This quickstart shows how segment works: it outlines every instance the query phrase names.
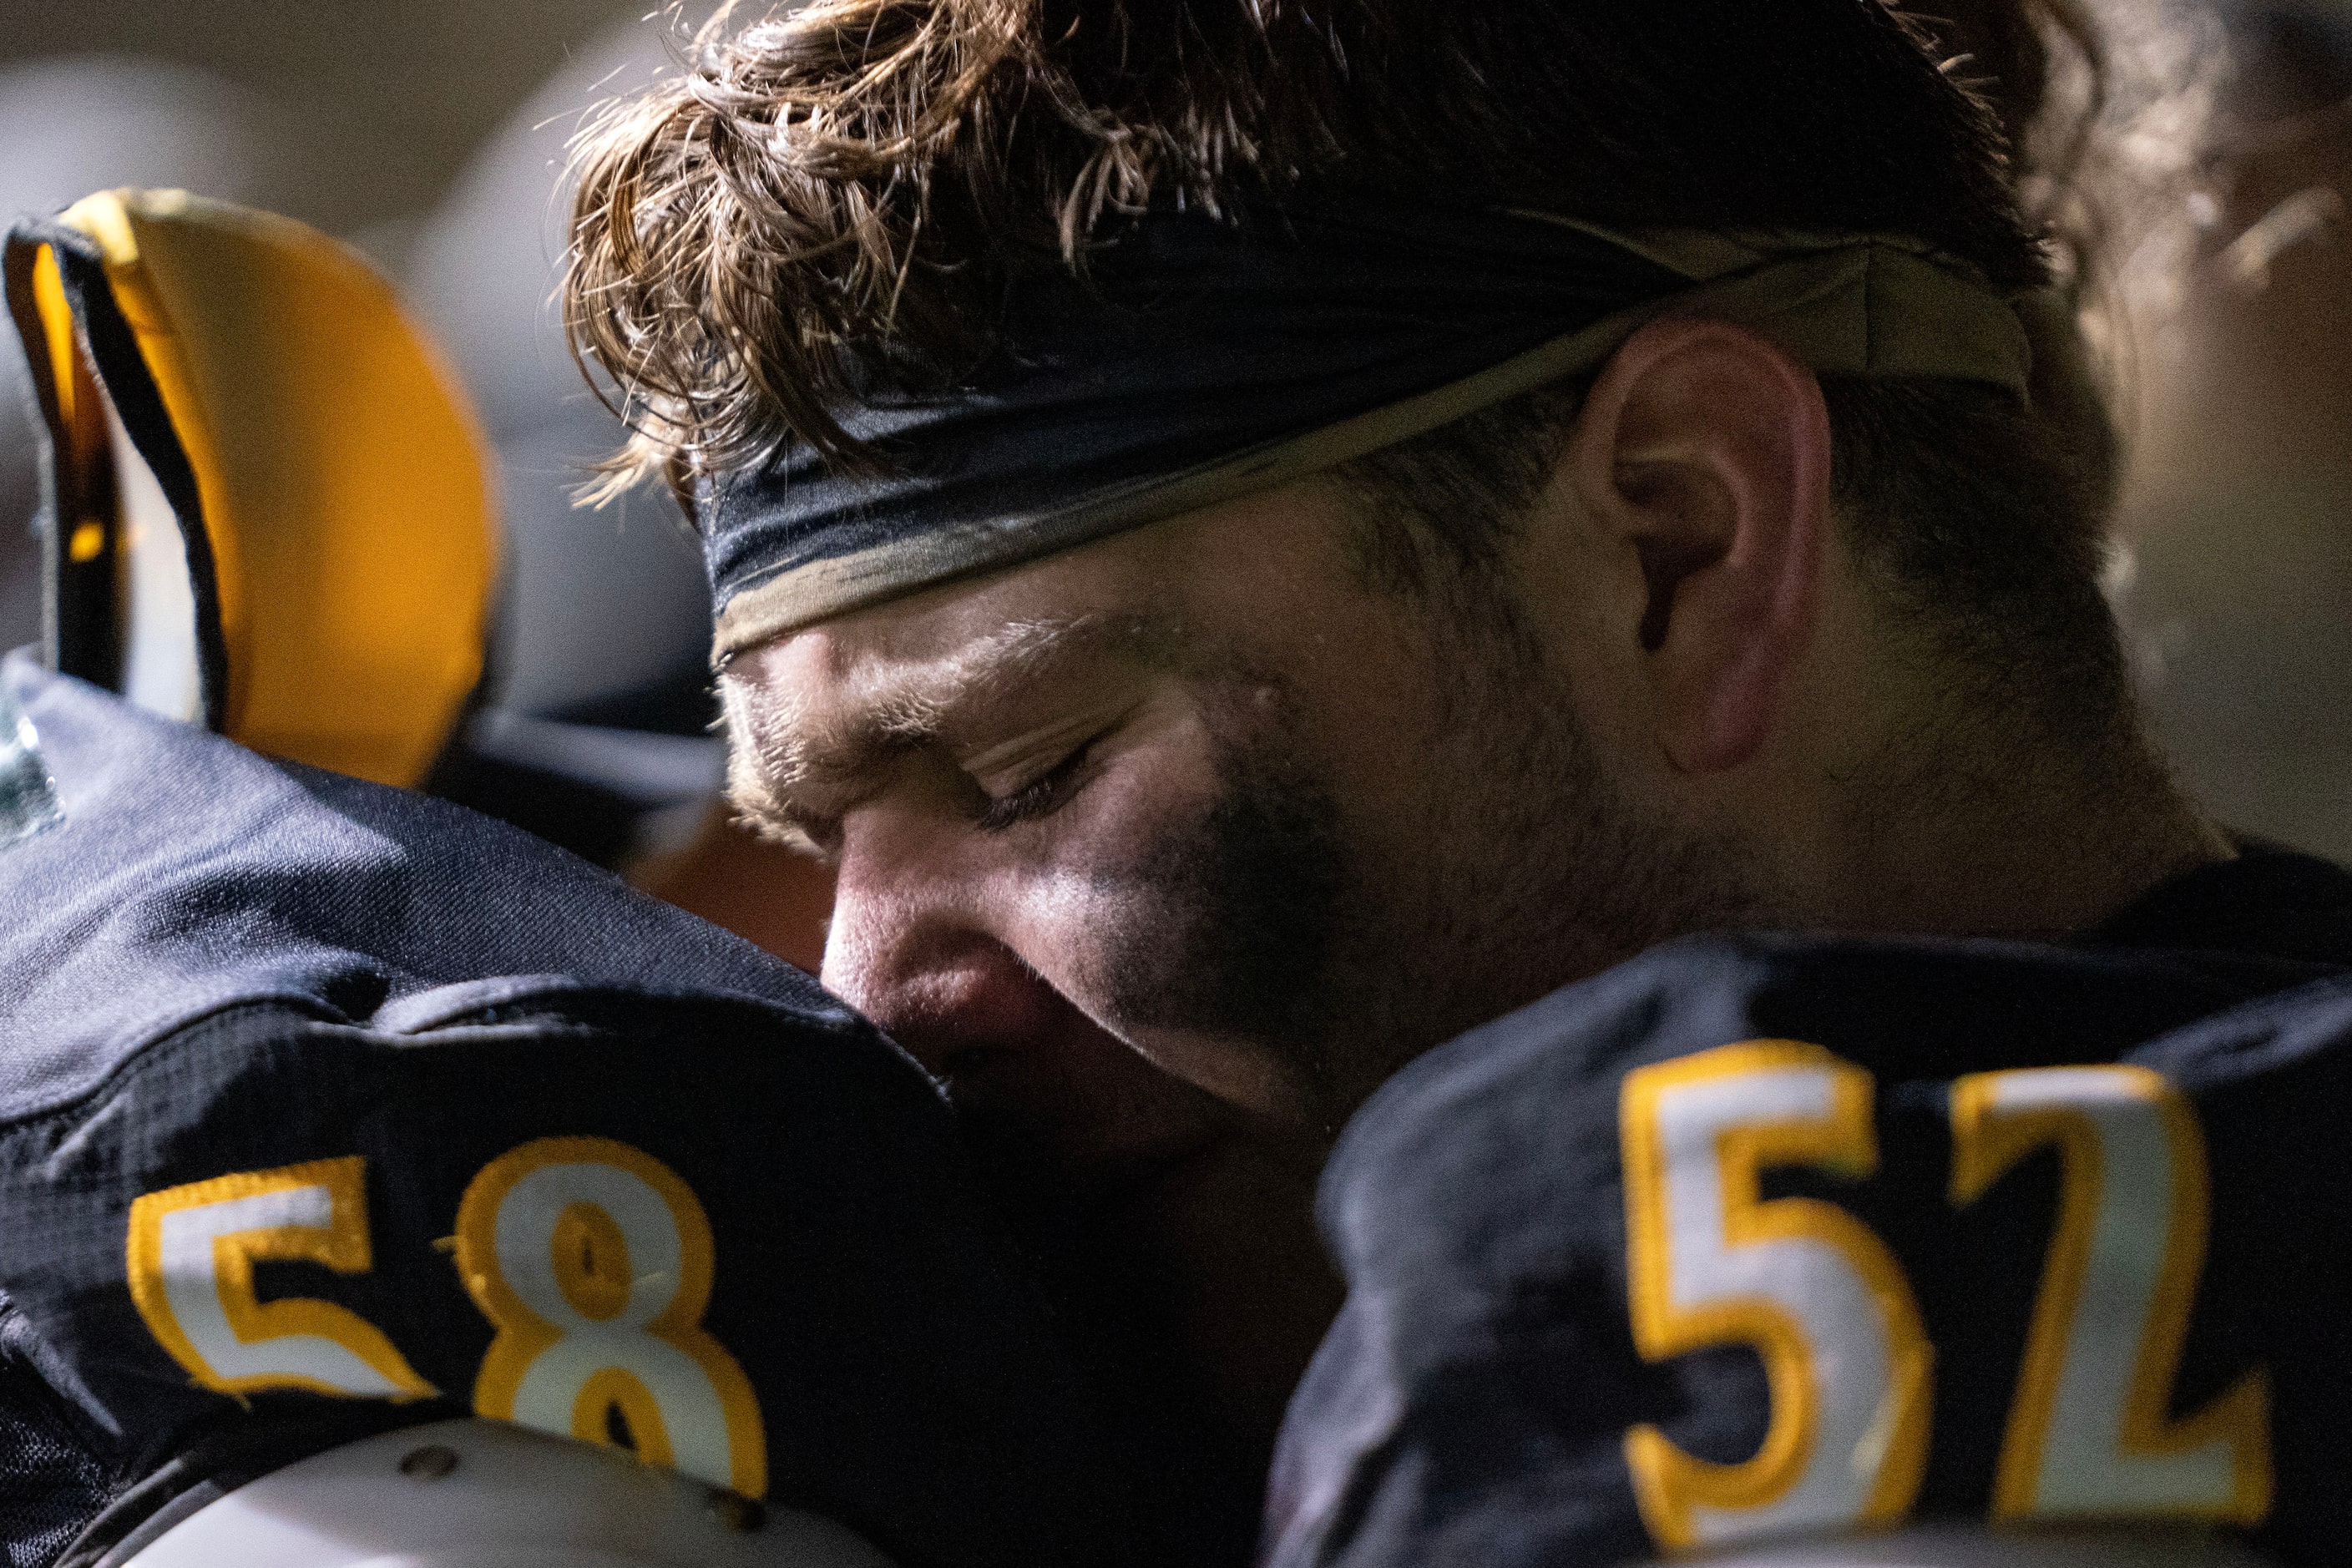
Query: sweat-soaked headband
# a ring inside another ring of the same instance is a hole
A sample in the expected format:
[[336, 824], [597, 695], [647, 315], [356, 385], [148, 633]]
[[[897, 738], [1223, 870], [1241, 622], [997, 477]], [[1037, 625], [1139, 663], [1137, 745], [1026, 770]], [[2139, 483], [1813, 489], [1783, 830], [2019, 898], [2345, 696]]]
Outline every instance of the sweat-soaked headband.
[[840, 415], [845, 430], [882, 449], [891, 470], [880, 477], [836, 472], [803, 444], [712, 483], [700, 510], [718, 610], [717, 659], [824, 619], [1286, 482], [1397, 443], [1540, 385], [1597, 370], [1642, 323], [1673, 312], [1727, 320], [1758, 329], [1824, 375], [1974, 381], [2025, 395], [2032, 355], [2016, 306], [1971, 267], [1905, 236], [1610, 230], [1556, 215], [1352, 205], [1226, 219], [1192, 212], [1147, 215], [1095, 256], [1084, 278], [1056, 265], [1021, 274], [1008, 289], [991, 355], [946, 392], [876, 391]]

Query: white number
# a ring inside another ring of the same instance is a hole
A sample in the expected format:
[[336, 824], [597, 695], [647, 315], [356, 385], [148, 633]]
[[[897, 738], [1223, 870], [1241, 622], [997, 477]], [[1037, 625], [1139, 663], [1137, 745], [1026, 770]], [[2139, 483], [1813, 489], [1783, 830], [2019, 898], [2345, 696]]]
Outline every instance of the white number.
[[705, 1213], [689, 1187], [665, 1165], [628, 1145], [604, 1139], [554, 1138], [530, 1142], [490, 1163], [467, 1185], [457, 1221], [457, 1258], [467, 1289], [498, 1331], [477, 1378], [473, 1399], [478, 1413], [593, 1441], [612, 1442], [616, 1415], [638, 1457], [757, 1498], [766, 1489], [764, 1436], [756, 1396], [738, 1363], [698, 1325], [714, 1280], [713, 1239]]
[[339, 1395], [410, 1399], [435, 1394], [377, 1329], [340, 1305], [301, 1297], [261, 1302], [256, 1298], [253, 1272], [257, 1261], [307, 1261], [347, 1275], [372, 1268], [362, 1160], [353, 1155], [261, 1172], [235, 1173], [142, 1195], [131, 1206], [125, 1267], [135, 1306], [157, 1340], [199, 1385], [236, 1395], [270, 1388], [299, 1388]]
[[1717, 1464], [1684, 1452], [1654, 1426], [1633, 1427], [1623, 1444], [1644, 1523], [1660, 1543], [1678, 1549], [1787, 1531], [1826, 1530], [1898, 1519], [1909, 1509], [1923, 1471], [1928, 1434], [1931, 1355], [1907, 1282], [1882, 1241], [1842, 1207], [1811, 1199], [1759, 1199], [1759, 1174], [1771, 1166], [1808, 1165], [1858, 1178], [1875, 1169], [1869, 1075], [1812, 1045], [1759, 1040], [1631, 1072], [1620, 1100], [1629, 1234], [1631, 1311], [1636, 1348], [1652, 1362], [1723, 1344], [1752, 1347], [1763, 1359], [1772, 1402], [1768, 1433], [1754, 1457], [1735, 1464]]
[[1996, 1475], [1996, 1518], [2179, 1515], [2255, 1522], [2267, 1511], [2271, 1484], [2266, 1376], [2251, 1372], [2197, 1414], [2176, 1421], [2169, 1414], [2171, 1394], [2205, 1252], [2210, 1194], [2202, 1137], [2191, 1107], [2162, 1076], [2137, 1066], [2088, 1066], [1998, 1072], [1960, 1079], [1951, 1091], [1953, 1202], [1971, 1203], [2028, 1152], [2053, 1145], [2062, 1158], [2062, 1197]]

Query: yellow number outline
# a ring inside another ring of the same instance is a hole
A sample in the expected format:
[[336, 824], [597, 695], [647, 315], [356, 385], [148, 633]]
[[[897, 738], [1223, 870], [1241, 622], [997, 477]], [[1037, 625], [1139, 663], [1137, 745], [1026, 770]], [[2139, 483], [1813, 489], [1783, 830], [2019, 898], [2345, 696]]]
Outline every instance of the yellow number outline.
[[[630, 1145], [604, 1138], [569, 1136], [533, 1140], [497, 1158], [476, 1174], [461, 1197], [456, 1226], [456, 1259], [465, 1289], [497, 1331], [477, 1374], [473, 1398], [478, 1415], [510, 1420], [524, 1376], [539, 1355], [564, 1338], [564, 1331], [535, 1311], [509, 1284], [497, 1258], [495, 1226], [501, 1205], [517, 1182], [548, 1165], [583, 1164], [614, 1166], [641, 1180], [662, 1199], [677, 1227], [681, 1250], [677, 1288], [666, 1307], [641, 1331], [684, 1352], [708, 1374], [725, 1416], [732, 1489], [750, 1497], [762, 1497], [768, 1486], [764, 1431], [755, 1392], [739, 1363], [701, 1324], [715, 1279], [715, 1242], [706, 1212], [691, 1188], [662, 1162]], [[574, 1203], [561, 1214], [548, 1239], [562, 1292], [587, 1318], [613, 1317], [626, 1304], [628, 1283], [616, 1285], [584, 1260], [598, 1256], [626, 1256], [615, 1222], [593, 1204]], [[650, 1389], [626, 1368], [607, 1367], [589, 1376], [573, 1401], [573, 1436], [610, 1445], [602, 1419], [608, 1407], [621, 1407], [646, 1463], [672, 1464], [674, 1458], [657, 1401]], [[591, 1247], [560, 1247], [558, 1235], [568, 1228]]]
[[1924, 1475], [1929, 1436], [1933, 1354], [1907, 1280], [1882, 1239], [1843, 1208], [1817, 1199], [1759, 1197], [1761, 1171], [1775, 1166], [1805, 1165], [1858, 1180], [1877, 1169], [1871, 1076], [1819, 1047], [1791, 1040], [1756, 1040], [1636, 1069], [1625, 1078], [1620, 1109], [1628, 1227], [1631, 1317], [1636, 1349], [1650, 1363], [1718, 1346], [1748, 1345], [1762, 1356], [1772, 1412], [1766, 1436], [1751, 1458], [1727, 1466], [1688, 1455], [1652, 1424], [1628, 1430], [1622, 1443], [1644, 1525], [1661, 1544], [1674, 1549], [1697, 1544], [1692, 1509], [1749, 1510], [1775, 1502], [1802, 1477], [1818, 1436], [1819, 1407], [1812, 1361], [1803, 1329], [1788, 1307], [1763, 1296], [1728, 1297], [1689, 1310], [1674, 1305], [1670, 1289], [1671, 1227], [1656, 1107], [1664, 1093], [1691, 1083], [1790, 1067], [1822, 1068], [1832, 1073], [1832, 1112], [1825, 1121], [1750, 1124], [1724, 1131], [1717, 1144], [1726, 1250], [1783, 1239], [1810, 1238], [1843, 1254], [1878, 1307], [1886, 1337], [1894, 1418], [1887, 1430], [1883, 1461], [1857, 1522], [1894, 1523], [1909, 1510]]
[[133, 1303], [153, 1336], [199, 1386], [236, 1396], [275, 1387], [301, 1389], [339, 1397], [372, 1397], [301, 1374], [275, 1373], [224, 1375], [213, 1367], [183, 1328], [167, 1295], [163, 1259], [163, 1223], [168, 1214], [317, 1185], [330, 1194], [331, 1219], [328, 1226], [283, 1226], [225, 1234], [213, 1237], [214, 1283], [227, 1324], [243, 1344], [291, 1336], [315, 1336], [338, 1344], [400, 1391], [388, 1397], [402, 1402], [436, 1395], [437, 1390], [415, 1373], [382, 1331], [342, 1306], [309, 1297], [260, 1301], [255, 1292], [254, 1266], [262, 1261], [310, 1262], [346, 1276], [369, 1273], [373, 1263], [366, 1215], [364, 1157], [348, 1155], [257, 1172], [236, 1173], [142, 1194], [130, 1205], [125, 1269]]
[[[2072, 1341], [2103, 1199], [2104, 1167], [2096, 1127], [2086, 1111], [2063, 1107], [2005, 1108], [1995, 1103], [2003, 1079], [2041, 1071], [2083, 1071], [2070, 1068], [1974, 1074], [1955, 1080], [1950, 1092], [1952, 1153], [1949, 1194], [1955, 1207], [1971, 1205], [2024, 1156], [2054, 1146], [2061, 1159], [2061, 1197], [1996, 1470], [1992, 1517], [2006, 1521], [2034, 1517], [2043, 1452]], [[2171, 1222], [2116, 1432], [2119, 1451], [2128, 1457], [2159, 1457], [2189, 1452], [2223, 1437], [2234, 1439], [2231, 1495], [2225, 1504], [2178, 1510], [2176, 1515], [2254, 1524], [2268, 1514], [2272, 1485], [2267, 1374], [2255, 1368], [2192, 1415], [2175, 1421], [2168, 1415], [2209, 1238], [2210, 1184], [2203, 1136], [2193, 1110], [2169, 1080], [2143, 1066], [2110, 1065], [2099, 1068], [2157, 1110], [2171, 1152]]]

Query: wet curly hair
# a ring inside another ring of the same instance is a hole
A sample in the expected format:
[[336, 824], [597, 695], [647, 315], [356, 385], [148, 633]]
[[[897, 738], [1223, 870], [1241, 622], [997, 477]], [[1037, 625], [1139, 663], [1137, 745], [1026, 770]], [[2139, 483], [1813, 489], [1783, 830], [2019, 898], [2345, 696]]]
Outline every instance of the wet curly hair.
[[578, 346], [625, 402], [640, 432], [625, 468], [678, 455], [697, 468], [730, 468], [794, 435], [839, 458], [853, 452], [832, 410], [852, 390], [856, 353], [946, 374], [981, 348], [972, 325], [1005, 267], [1045, 252], [1077, 264], [1106, 223], [1159, 202], [1217, 210], [1240, 194], [1314, 182], [1428, 188], [1455, 201], [1551, 205], [1606, 221], [1908, 229], [1977, 260], [2004, 284], [2038, 281], [2040, 256], [2011, 211], [1993, 114], [1941, 76], [1908, 21], [1870, 0], [1686, 0], [1675, 5], [1448, 0], [816, 0], [743, 25], [731, 5], [689, 41], [684, 73], [652, 92], [608, 105], [580, 136], [566, 316]]
[[[1020, 267], [1078, 268], [1127, 216], [1160, 205], [1221, 212], [1244, 196], [1367, 188], [1458, 204], [1544, 206], [1619, 225], [1907, 231], [1972, 261], [2000, 286], [2028, 291], [2050, 279], [2048, 178], [2032, 216], [2021, 211], [2010, 148], [2041, 121], [2055, 59], [2096, 86], [2099, 48], [2084, 0], [1945, 0], [1934, 27], [1885, 0], [816, 0], [751, 16], [732, 4], [685, 40], [680, 72], [648, 92], [604, 106], [579, 135], [564, 312], [579, 356], [633, 433], [604, 467], [604, 494], [658, 473], [683, 488], [800, 439], [846, 467], [878, 464], [835, 417], [877, 378], [945, 383], [985, 353], [993, 299]], [[1973, 666], [2020, 678], [2056, 658], [2069, 668], [2068, 701], [2110, 715], [2124, 702], [2122, 668], [2095, 577], [2116, 460], [2112, 434], [2064, 315], [2045, 322], [2034, 410], [1960, 384], [1824, 383], [1838, 443], [1835, 482], [1864, 555], [1901, 595], [1937, 614]], [[1437, 562], [1490, 556], [1539, 479], [1581, 391], [1568, 385], [1528, 395], [1339, 471], [1393, 528], [1374, 554], [1407, 587]], [[2034, 133], [2045, 167], [2063, 171], [2080, 147], [2045, 125]]]

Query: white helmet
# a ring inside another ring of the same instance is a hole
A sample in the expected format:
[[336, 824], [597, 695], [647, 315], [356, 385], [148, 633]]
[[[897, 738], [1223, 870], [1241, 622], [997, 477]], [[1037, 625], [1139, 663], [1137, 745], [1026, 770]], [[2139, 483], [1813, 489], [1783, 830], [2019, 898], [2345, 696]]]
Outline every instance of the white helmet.
[[759, 1503], [636, 1461], [618, 1451], [494, 1421], [461, 1418], [377, 1434], [299, 1461], [223, 1494], [202, 1486], [170, 1503], [94, 1563], [93, 1568], [891, 1568], [890, 1561], [843, 1526], [803, 1510]]

